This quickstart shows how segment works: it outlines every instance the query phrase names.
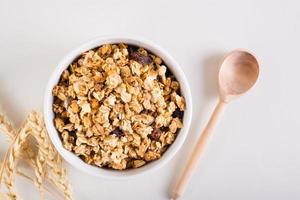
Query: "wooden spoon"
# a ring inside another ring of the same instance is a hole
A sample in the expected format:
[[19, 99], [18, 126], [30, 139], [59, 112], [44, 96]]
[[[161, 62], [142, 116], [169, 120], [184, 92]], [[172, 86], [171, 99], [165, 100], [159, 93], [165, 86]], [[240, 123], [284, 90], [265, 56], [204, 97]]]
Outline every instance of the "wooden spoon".
[[174, 200], [181, 196], [186, 185], [194, 170], [207, 143], [208, 138], [209, 138], [213, 131], [213, 129], [216, 125], [217, 120], [223, 110], [225, 105], [232, 100], [242, 95], [250, 89], [255, 83], [258, 77], [259, 71], [259, 67], [258, 63], [256, 59], [253, 55], [248, 52], [239, 50], [234, 50], [227, 55], [224, 60], [219, 71], [219, 101], [211, 117], [201, 135], [193, 151], [190, 159], [175, 187], [171, 195], [171, 199]]

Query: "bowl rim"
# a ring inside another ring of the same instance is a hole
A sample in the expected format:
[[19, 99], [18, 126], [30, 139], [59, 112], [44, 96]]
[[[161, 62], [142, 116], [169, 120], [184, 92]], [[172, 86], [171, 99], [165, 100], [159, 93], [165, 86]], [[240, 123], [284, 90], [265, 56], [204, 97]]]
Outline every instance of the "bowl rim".
[[[192, 98], [189, 84], [182, 70], [179, 65], [171, 55], [158, 45], [146, 39], [135, 36], [119, 36], [112, 35], [108, 36], [97, 37], [86, 42], [75, 48], [62, 58], [60, 62], [56, 66], [49, 79], [44, 96], [44, 112], [45, 124], [51, 141], [58, 152], [67, 162], [79, 170], [96, 177], [118, 180], [122, 179], [126, 179], [150, 172], [158, 169], [165, 165], [169, 161], [170, 161], [182, 146], [188, 133], [191, 122], [192, 114]], [[63, 147], [61, 140], [55, 127], [53, 122], [54, 116], [52, 109], [53, 98], [52, 93], [53, 86], [58, 83], [58, 81], [62, 73], [69, 65], [76, 58], [82, 53], [88, 50], [95, 48], [104, 44], [123, 43], [139, 46], [148, 50], [162, 58], [166, 65], [172, 72], [180, 84], [182, 93], [186, 102], [186, 109], [184, 112], [183, 122], [184, 126], [179, 132], [175, 140], [168, 148], [161, 157], [160, 159], [151, 162], [140, 168], [124, 170], [117, 170], [105, 169], [95, 166], [87, 164], [74, 154]]]

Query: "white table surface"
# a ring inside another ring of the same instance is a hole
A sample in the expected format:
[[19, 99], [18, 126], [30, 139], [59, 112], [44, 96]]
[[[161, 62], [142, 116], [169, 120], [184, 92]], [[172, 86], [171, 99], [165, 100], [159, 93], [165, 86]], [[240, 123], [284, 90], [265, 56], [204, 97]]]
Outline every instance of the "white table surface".
[[[240, 1], [236, 0], [222, 1], [183, 1], [177, 0], [161, 1], [157, 0], [147, 1], [134, 0], [130, 1], [103, 1], [53, 0], [49, 1], [33, 0], [20, 1], [12, 0], [0, 0], [0, 107], [16, 124], [20, 124], [30, 110], [35, 108], [42, 110], [43, 93], [50, 74], [60, 59], [74, 47], [94, 37], [109, 34], [135, 34], [151, 40], [159, 44], [172, 54], [181, 65], [191, 87], [194, 109], [192, 125], [187, 139], [182, 149], [166, 166], [159, 170], [127, 181], [112, 181], [95, 178], [85, 174], [67, 165], [75, 196], [79, 200], [112, 200], [127, 199], [160, 200], [167, 199], [170, 186], [176, 180], [181, 169], [195, 142], [206, 122], [217, 100], [217, 72], [220, 60], [225, 53], [235, 48], [246, 48], [256, 53], [260, 62], [261, 72], [257, 85], [245, 96], [235, 101], [228, 106], [218, 126], [207, 150], [182, 199], [191, 200], [197, 199], [210, 200], [286, 200], [300, 200], [300, 121], [299, 117], [300, 107], [300, 68], [299, 64], [300, 26], [300, 1]], [[21, 178], [18, 182], [18, 189], [25, 199], [38, 200], [36, 189]], [[6, 142], [1, 135], [1, 154], [3, 157]]]

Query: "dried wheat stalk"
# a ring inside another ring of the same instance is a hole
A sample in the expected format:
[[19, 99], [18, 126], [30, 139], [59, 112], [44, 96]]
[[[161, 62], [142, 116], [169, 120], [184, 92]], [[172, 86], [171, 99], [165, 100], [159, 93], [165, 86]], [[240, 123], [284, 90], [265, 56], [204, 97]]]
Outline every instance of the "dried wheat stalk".
[[0, 171], [0, 189], [1, 187], [2, 180], [3, 174], [3, 173], [5, 166], [6, 162], [9, 152], [10, 151], [7, 151], [1, 164]]
[[33, 112], [29, 117], [29, 124], [31, 125], [32, 129], [33, 135], [36, 139], [38, 141], [39, 149], [39, 153], [41, 152], [46, 163], [50, 170], [49, 172], [49, 176], [54, 176], [54, 179], [55, 185], [59, 187], [62, 191], [67, 199], [72, 199], [71, 193], [71, 188], [66, 178], [66, 172], [62, 165], [62, 161], [61, 158], [50, 141], [50, 140], [45, 128], [43, 119], [35, 112]]
[[[22, 177], [34, 183], [35, 180], [33, 178], [29, 176], [25, 173], [20, 170], [16, 170], [18, 171], [16, 173]], [[63, 198], [58, 194], [54, 193], [51, 191], [46, 187], [44, 189], [54, 197], [55, 197], [56, 200], [62, 200]], [[1, 197], [0, 199], [1, 200]]]
[[39, 190], [41, 195], [41, 198], [44, 199], [44, 196], [43, 187], [42, 187], [46, 172], [45, 171], [45, 159], [43, 155], [39, 149], [36, 159], [36, 163], [35, 172], [36, 177], [34, 181], [34, 183]]
[[[43, 118], [39, 116], [37, 112], [31, 112], [23, 125], [19, 131], [15, 131], [9, 121], [2, 115], [0, 115], [0, 131], [5, 132], [11, 140], [11, 145], [4, 159], [1, 164], [0, 171], [0, 185], [1, 187], [2, 171], [4, 174], [4, 180], [7, 191], [7, 195], [9, 199], [14, 200], [21, 199], [15, 192], [14, 182], [15, 174], [20, 174], [17, 169], [17, 165], [21, 154], [24, 160], [34, 169], [35, 177], [34, 179], [24, 174], [22, 176], [34, 181], [35, 186], [38, 188], [41, 194], [42, 200], [44, 196], [43, 189], [43, 185], [46, 180], [48, 180], [54, 184], [57, 188], [63, 192], [65, 199], [72, 200], [72, 194], [70, 185], [66, 177], [66, 171], [63, 167], [62, 160], [58, 153], [53, 146], [48, 136], [44, 123]], [[34, 137], [37, 142], [38, 151], [34, 152], [31, 147], [28, 138], [30, 135]], [[3, 195], [0, 191], [1, 200]], [[45, 191], [49, 191], [46, 187]]]
[[5, 165], [5, 170], [4, 168], [5, 174], [4, 181], [8, 191], [8, 197], [11, 199], [19, 199], [15, 191], [14, 185], [14, 181], [15, 169], [17, 165], [18, 159], [20, 152], [21, 147], [24, 142], [29, 134], [29, 131], [27, 127], [25, 127], [21, 129], [21, 130], [16, 136], [11, 145], [7, 159]]
[[10, 139], [13, 139], [15, 135], [15, 133], [14, 129], [12, 125], [7, 119], [5, 116], [0, 114], [0, 131], [1, 131], [9, 136]]

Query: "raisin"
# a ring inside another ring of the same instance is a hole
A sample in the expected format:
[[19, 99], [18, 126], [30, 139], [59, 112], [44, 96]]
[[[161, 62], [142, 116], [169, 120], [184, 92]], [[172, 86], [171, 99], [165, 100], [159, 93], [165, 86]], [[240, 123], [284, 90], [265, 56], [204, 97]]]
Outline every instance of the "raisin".
[[129, 44], [128, 49], [129, 54], [135, 51], [138, 51], [138, 47], [131, 45], [130, 46]]
[[121, 130], [118, 128], [116, 128], [116, 129], [110, 132], [110, 134], [114, 134], [118, 137], [122, 137], [125, 136], [125, 135], [122, 130]]
[[164, 126], [159, 129], [163, 132], [165, 132], [169, 131], [169, 127], [166, 127]]
[[149, 137], [153, 140], [158, 141], [159, 141], [161, 134], [161, 130], [158, 128], [154, 128], [152, 132]]
[[153, 115], [152, 116], [155, 118], [159, 115], [157, 114], [159, 113], [155, 112], [151, 114]]
[[167, 67], [166, 71], [165, 75], [167, 76], [165, 77], [170, 77], [174, 75], [172, 73]]
[[75, 137], [73, 138], [77, 139], [77, 135], [75, 131], [71, 131], [69, 132], [70, 136]]
[[135, 51], [132, 47], [130, 48], [129, 49], [129, 55], [130, 59], [134, 60], [140, 63], [141, 64], [147, 65], [152, 63], [153, 61], [151, 57], [149, 56], [144, 55], [140, 53], [137, 51]]
[[178, 108], [176, 108], [176, 110], [172, 113], [172, 117], [174, 118], [179, 117], [177, 118], [182, 119], [184, 114], [185, 113]]

